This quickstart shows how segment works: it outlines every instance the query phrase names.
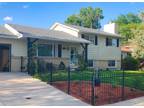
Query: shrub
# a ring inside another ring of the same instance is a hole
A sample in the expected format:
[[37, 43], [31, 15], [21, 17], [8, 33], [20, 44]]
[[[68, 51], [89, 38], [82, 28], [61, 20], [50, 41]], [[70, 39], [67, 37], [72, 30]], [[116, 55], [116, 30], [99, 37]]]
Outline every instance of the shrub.
[[59, 65], [59, 69], [62, 70], [66, 69], [65, 68], [65, 64], [61, 61]]
[[81, 70], [85, 70], [87, 67], [87, 63], [85, 63], [84, 57], [81, 55], [77, 55], [78, 59], [78, 65], [80, 69]]
[[123, 62], [122, 60], [122, 65], [125, 70], [137, 70], [139, 65], [139, 64], [138, 60], [130, 56], [126, 56], [128, 57], [124, 58]]
[[133, 77], [132, 84], [132, 88], [143, 90], [144, 90], [144, 87], [143, 76], [135, 76], [137, 77]]
[[32, 59], [32, 61], [30, 63], [30, 71], [31, 75], [33, 75], [37, 73], [38, 67], [37, 62]]

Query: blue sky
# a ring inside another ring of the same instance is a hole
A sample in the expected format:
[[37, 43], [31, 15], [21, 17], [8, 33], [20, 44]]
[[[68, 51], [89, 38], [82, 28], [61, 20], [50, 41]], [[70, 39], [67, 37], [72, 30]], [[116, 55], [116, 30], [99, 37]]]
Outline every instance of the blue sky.
[[4, 24], [6, 22], [32, 26], [37, 27], [47, 28], [51, 26], [54, 22], [59, 22], [63, 23], [68, 16], [72, 14], [76, 14], [79, 12], [80, 8], [85, 7], [91, 6], [95, 8], [95, 7], [99, 7], [103, 9], [103, 13], [105, 18], [101, 21], [102, 26], [107, 23], [111, 20], [116, 18], [117, 16], [121, 14], [125, 14], [129, 12], [138, 13], [138, 11], [144, 9], [144, 3], [137, 3], [133, 2], [129, 3], [117, 3], [119, 2], [113, 3], [97, 3], [99, 2], [91, 3], [54, 3], [50, 2], [44, 3], [33, 3], [25, 2], [23, 3], [0, 3], [0, 24]]

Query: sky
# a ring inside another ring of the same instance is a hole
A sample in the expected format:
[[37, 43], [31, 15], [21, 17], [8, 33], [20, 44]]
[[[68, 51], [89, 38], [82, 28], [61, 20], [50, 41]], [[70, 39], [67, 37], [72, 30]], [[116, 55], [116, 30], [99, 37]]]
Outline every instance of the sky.
[[100, 7], [103, 11], [104, 18], [101, 22], [101, 24], [102, 26], [112, 20], [116, 18], [117, 18], [118, 15], [122, 14], [126, 14], [129, 12], [136, 13], [136, 15], [139, 11], [144, 9], [144, 3], [128, 2], [130, 3], [117, 3], [119, 2], [113, 3], [106, 3], [102, 2], [88, 3], [67, 3], [63, 2], [59, 3], [59, 2], [54, 3], [54, 2], [35, 3], [28, 2], [18, 3], [19, 2], [12, 3], [0, 2], [0, 25], [1, 25], [5, 23], [11, 23], [25, 25], [43, 28], [48, 28], [53, 24], [56, 22], [64, 23], [67, 17], [73, 14], [77, 14], [79, 12], [80, 8], [91, 6], [94, 8]]

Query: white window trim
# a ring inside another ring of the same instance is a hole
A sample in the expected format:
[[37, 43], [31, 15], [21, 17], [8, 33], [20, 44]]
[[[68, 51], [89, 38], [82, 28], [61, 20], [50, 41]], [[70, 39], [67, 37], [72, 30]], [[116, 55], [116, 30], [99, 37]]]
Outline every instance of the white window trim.
[[[114, 60], [115, 62], [115, 66], [110, 66], [107, 64], [108, 66], [108, 68], [116, 68], [117, 66], [117, 62], [118, 61]], [[110, 61], [108, 59], [107, 63]]]
[[[54, 57], [54, 43], [38, 43], [38, 45], [52, 45], [52, 56], [44, 56], [46, 57]], [[39, 57], [43, 57], [43, 56], [39, 56], [38, 51], [38, 47], [36, 53], [37, 53], [36, 56]]]
[[[88, 39], [90, 42], [92, 42], [92, 43], [90, 43], [95, 45], [95, 36], [83, 35], [89, 38]], [[90, 41], [92, 39], [94, 41]], [[90, 40], [90, 38], [91, 38], [91, 39]]]

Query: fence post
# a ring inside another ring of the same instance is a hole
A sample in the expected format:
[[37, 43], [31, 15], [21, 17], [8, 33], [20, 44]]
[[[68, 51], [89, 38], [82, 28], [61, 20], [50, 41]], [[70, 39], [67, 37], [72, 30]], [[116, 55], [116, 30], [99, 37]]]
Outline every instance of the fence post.
[[91, 104], [94, 105], [95, 105], [95, 92], [94, 94], [95, 90], [95, 76], [93, 72], [91, 83]]
[[68, 67], [68, 84], [67, 93], [70, 94], [70, 78], [71, 80], [70, 75], [70, 67]]
[[125, 75], [124, 70], [123, 68], [122, 77], [122, 94], [121, 92], [122, 96], [122, 100], [124, 100], [124, 93], [125, 89], [124, 91], [125, 83]]
[[21, 63], [21, 73], [23, 70], [23, 57], [22, 56], [20, 57]]
[[52, 85], [53, 79], [53, 66], [51, 62], [50, 64], [50, 85]]

